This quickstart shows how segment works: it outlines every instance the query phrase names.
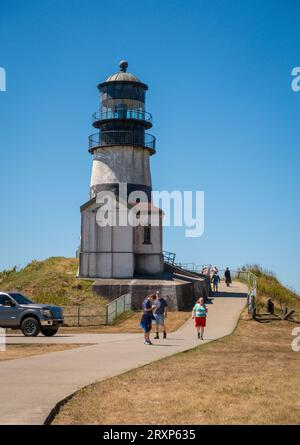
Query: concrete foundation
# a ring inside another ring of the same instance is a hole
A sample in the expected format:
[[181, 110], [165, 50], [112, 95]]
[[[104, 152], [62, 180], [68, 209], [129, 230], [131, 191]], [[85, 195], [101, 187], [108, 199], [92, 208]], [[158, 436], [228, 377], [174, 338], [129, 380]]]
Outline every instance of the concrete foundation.
[[93, 290], [100, 295], [109, 299], [113, 300], [126, 293], [130, 292], [132, 296], [132, 309], [135, 310], [141, 309], [141, 305], [146, 296], [159, 290], [161, 294], [168, 302], [170, 310], [177, 310], [182, 311], [187, 310], [191, 310], [197, 299], [201, 297], [208, 298], [211, 291], [209, 281], [202, 277], [190, 276], [186, 275], [181, 271], [169, 275], [167, 271], [163, 276], [149, 279], [142, 277], [137, 277], [133, 279], [96, 279], [93, 285]]

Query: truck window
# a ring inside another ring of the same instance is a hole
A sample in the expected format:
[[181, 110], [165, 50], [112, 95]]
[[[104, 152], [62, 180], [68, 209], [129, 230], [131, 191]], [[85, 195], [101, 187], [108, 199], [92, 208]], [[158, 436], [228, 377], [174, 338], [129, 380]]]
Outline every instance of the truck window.
[[21, 294], [17, 293], [11, 293], [10, 291], [9, 295], [19, 304], [26, 305], [26, 304], [30, 304], [33, 302], [26, 297]]
[[4, 295], [0, 295], [0, 305], [4, 306], [7, 305], [7, 302], [11, 302], [12, 301], [8, 296]]

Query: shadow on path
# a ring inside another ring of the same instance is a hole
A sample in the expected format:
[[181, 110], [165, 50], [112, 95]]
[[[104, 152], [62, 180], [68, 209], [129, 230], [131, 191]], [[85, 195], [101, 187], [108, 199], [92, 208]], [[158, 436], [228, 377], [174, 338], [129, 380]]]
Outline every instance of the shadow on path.
[[239, 293], [228, 291], [220, 291], [218, 292], [213, 292], [213, 298], [247, 298], [247, 293]]
[[[20, 338], [25, 339], [25, 338], [33, 340], [35, 339], [44, 338], [46, 339], [47, 337], [42, 336], [44, 335], [39, 335], [35, 337], [28, 337], [20, 335], [7, 334], [6, 337], [11, 338]], [[75, 335], [55, 335], [54, 339], [59, 338], [70, 338], [74, 336]]]

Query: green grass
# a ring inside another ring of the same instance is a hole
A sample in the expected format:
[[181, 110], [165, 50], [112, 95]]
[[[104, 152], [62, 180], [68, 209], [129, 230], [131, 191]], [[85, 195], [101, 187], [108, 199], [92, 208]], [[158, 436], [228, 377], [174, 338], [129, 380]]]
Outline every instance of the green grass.
[[25, 267], [18, 271], [16, 267], [10, 270], [5, 270], [0, 273], [0, 289], [3, 291], [19, 291], [30, 297], [37, 303], [42, 303], [64, 305], [69, 305], [88, 304], [92, 303], [100, 305], [106, 304], [107, 300], [92, 292], [92, 285], [93, 281], [87, 280], [77, 279], [76, 275], [78, 267], [78, 260], [74, 258], [52, 257], [42, 261], [38, 261], [34, 260]]
[[256, 265], [252, 265], [245, 267], [249, 270], [258, 277], [257, 288], [257, 305], [261, 307], [265, 306], [267, 298], [271, 298], [274, 304], [277, 311], [282, 310], [283, 305], [285, 305], [290, 309], [295, 309], [299, 315], [300, 311], [300, 299], [298, 295], [292, 290], [286, 287], [278, 280], [273, 272], [265, 270], [260, 266]]

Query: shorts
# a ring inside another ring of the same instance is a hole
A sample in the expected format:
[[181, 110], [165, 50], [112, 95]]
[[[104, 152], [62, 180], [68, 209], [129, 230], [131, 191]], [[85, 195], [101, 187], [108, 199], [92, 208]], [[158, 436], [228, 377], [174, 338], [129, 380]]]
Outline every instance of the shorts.
[[140, 326], [144, 331], [146, 333], [150, 332], [152, 327], [152, 316], [147, 316], [149, 315], [144, 314], [141, 319]]
[[206, 317], [196, 317], [194, 318], [195, 326], [196, 327], [205, 327], [206, 325]]
[[155, 319], [155, 323], [158, 325], [164, 325], [165, 318], [164, 314], [154, 314]]

